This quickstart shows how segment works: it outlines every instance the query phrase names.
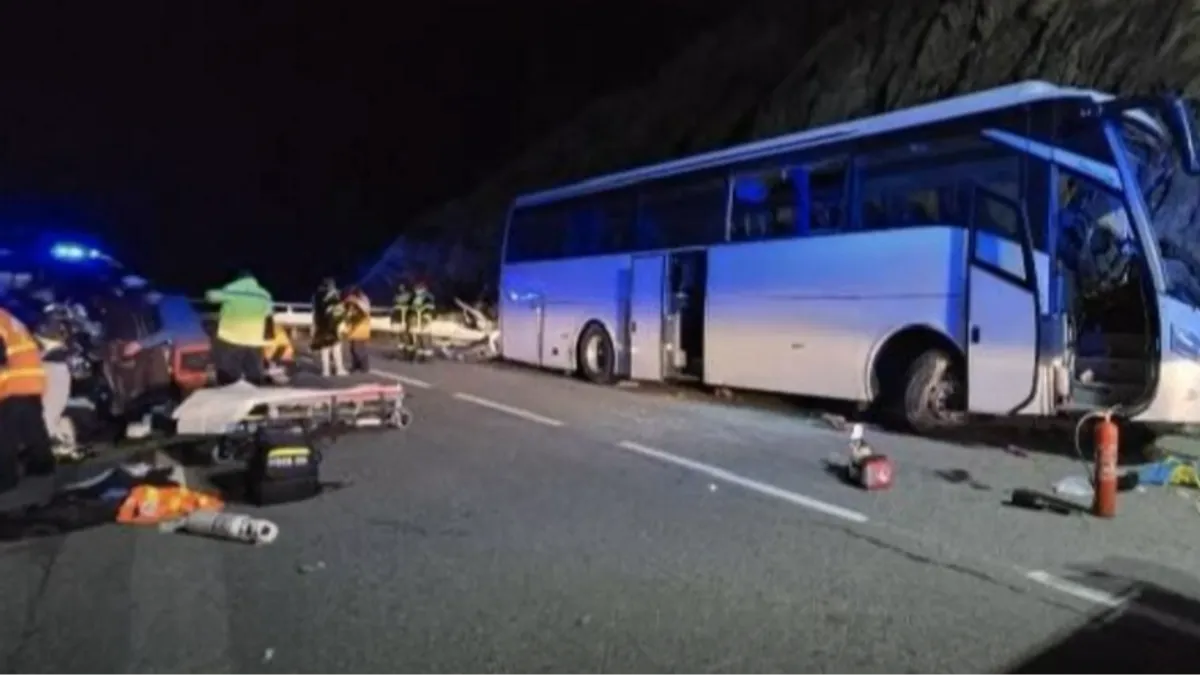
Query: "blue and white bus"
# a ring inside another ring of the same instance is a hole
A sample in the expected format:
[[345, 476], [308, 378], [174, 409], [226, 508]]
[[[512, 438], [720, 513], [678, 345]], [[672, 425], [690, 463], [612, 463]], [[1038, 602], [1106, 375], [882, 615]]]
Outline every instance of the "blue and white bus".
[[1172, 96], [1133, 99], [1032, 81], [592, 179], [516, 198], [509, 215], [499, 287], [502, 354], [511, 361], [578, 373], [591, 380], [681, 381], [869, 403], [918, 431], [961, 421], [966, 414], [1047, 416], [1110, 408], [1137, 422], [1176, 424], [1200, 421], [1200, 263], [1186, 241], [1200, 223], [1200, 166], [1190, 103]]

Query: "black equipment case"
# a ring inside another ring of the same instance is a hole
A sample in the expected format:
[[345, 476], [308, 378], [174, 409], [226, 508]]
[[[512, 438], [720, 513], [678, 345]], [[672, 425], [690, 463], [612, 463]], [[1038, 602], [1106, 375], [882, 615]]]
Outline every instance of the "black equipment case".
[[257, 434], [246, 469], [246, 495], [251, 502], [260, 506], [298, 501], [313, 497], [321, 491], [319, 470], [322, 459], [320, 452], [315, 449], [310, 435], [302, 432], [272, 430], [264, 429]]

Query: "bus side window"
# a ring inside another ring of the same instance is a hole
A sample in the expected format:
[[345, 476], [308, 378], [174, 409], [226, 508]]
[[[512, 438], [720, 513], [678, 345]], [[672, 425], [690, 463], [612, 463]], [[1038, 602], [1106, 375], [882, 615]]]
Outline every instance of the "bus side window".
[[845, 227], [845, 192], [848, 161], [844, 156], [833, 159], [814, 163], [806, 167], [809, 201], [809, 218], [808, 231], [813, 234], [832, 233]]
[[564, 236], [567, 229], [563, 211], [556, 205], [539, 205], [515, 210], [511, 220], [505, 258], [511, 263], [555, 259], [563, 256], [565, 248]]
[[630, 239], [633, 229], [634, 195], [631, 191], [615, 191], [583, 197], [566, 203], [565, 208], [567, 213], [564, 236], [564, 257], [603, 255], [627, 251], [634, 247]]
[[685, 181], [649, 185], [643, 188], [637, 212], [636, 238], [637, 248], [643, 250], [708, 245], [724, 241], [726, 217], [726, 184], [724, 178], [691, 178]]
[[734, 180], [731, 240], [736, 241], [751, 241], [799, 236], [805, 228], [799, 227], [798, 220], [804, 207], [800, 204], [801, 196], [807, 191], [808, 185], [797, 185], [795, 181], [807, 181], [806, 171], [800, 170], [790, 171], [776, 169], [763, 172], [738, 176]]

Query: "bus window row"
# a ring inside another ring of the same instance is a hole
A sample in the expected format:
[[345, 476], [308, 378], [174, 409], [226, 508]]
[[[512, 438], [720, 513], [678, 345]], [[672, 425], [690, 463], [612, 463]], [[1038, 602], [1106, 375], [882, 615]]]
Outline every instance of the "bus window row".
[[[977, 187], [1017, 203], [1023, 203], [1025, 158], [976, 136], [952, 138], [930, 143], [909, 143], [854, 157], [840, 156], [724, 176], [688, 176], [514, 210], [506, 243], [506, 261], [511, 263], [751, 241], [894, 229], [927, 225], [967, 225], [973, 216], [978, 222], [981, 213], [971, 205]], [[1002, 237], [1021, 240], [1020, 221], [1010, 210], [1001, 209], [979, 223]]]

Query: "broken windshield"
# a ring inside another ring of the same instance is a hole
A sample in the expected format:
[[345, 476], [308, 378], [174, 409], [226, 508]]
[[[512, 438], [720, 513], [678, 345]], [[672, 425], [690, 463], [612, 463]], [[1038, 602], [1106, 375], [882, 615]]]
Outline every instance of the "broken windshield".
[[1163, 272], [1168, 294], [1191, 305], [1200, 307], [1200, 226], [1200, 177], [1190, 175], [1182, 169], [1178, 158], [1171, 145], [1170, 137], [1155, 117], [1148, 117], [1143, 110], [1136, 116], [1126, 115], [1122, 125], [1124, 149], [1138, 182], [1163, 261]]

